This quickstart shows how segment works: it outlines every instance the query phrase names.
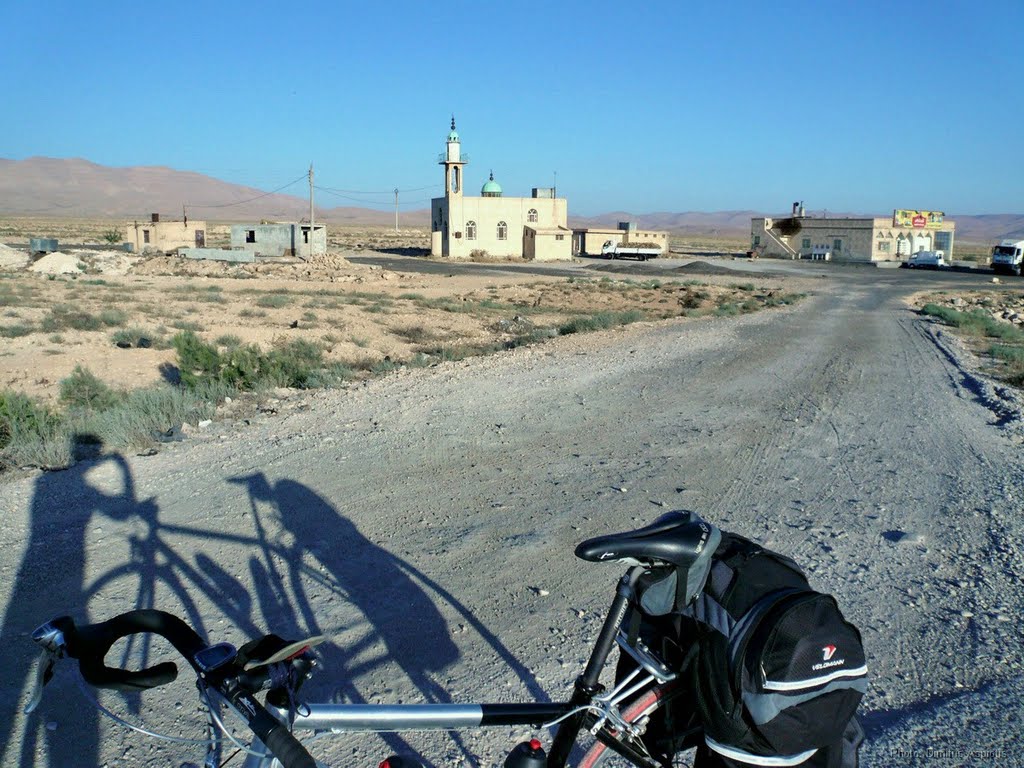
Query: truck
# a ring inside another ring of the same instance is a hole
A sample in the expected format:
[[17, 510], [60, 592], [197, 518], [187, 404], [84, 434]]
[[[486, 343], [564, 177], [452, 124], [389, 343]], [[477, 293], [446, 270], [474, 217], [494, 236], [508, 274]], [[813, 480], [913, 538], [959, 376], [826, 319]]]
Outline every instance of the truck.
[[655, 258], [662, 254], [662, 249], [660, 245], [653, 244], [629, 243], [619, 243], [608, 240], [603, 244], [601, 253], [606, 258], [612, 259], [630, 257], [635, 257], [641, 261], [645, 261], [650, 258]]
[[1006, 273], [1020, 276], [1022, 272], [1022, 260], [1024, 260], [1024, 240], [1002, 240], [1000, 244], [993, 247], [991, 257], [991, 265], [994, 272], [1001, 273]]

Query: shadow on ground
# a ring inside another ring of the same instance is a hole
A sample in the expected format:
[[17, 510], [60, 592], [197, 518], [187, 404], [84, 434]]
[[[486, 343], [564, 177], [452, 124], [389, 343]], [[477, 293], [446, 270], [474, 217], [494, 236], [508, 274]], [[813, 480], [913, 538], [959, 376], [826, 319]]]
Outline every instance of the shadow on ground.
[[[366, 695], [359, 687], [380, 664], [387, 664], [391, 676], [396, 665], [426, 703], [450, 701], [439, 675], [461, 659], [441, 609], [473, 629], [537, 699], [547, 700], [534, 676], [468, 609], [439, 583], [362, 535], [357, 526], [311, 488], [290, 479], [273, 481], [261, 472], [228, 480], [244, 490], [245, 521], [238, 523], [238, 506], [223, 510], [198, 510], [182, 524], [162, 520], [156, 498], [140, 499], [127, 460], [115, 453], [92, 462], [82, 461], [64, 472], [39, 474], [34, 491], [27, 545], [4, 614], [3, 637], [11, 642], [2, 662], [3, 697], [0, 754], [2, 765], [38, 766], [99, 765], [107, 727], [74, 687], [71, 662], [65, 661], [37, 711], [28, 716], [20, 714], [33, 679], [34, 648], [28, 636], [35, 627], [54, 616], [70, 615], [78, 622], [106, 620], [112, 614], [138, 608], [157, 608], [179, 614], [212, 642], [224, 639], [207, 633], [222, 618], [239, 629], [245, 640], [271, 631], [292, 640], [320, 634], [353, 639], [351, 643], [330, 642], [318, 647], [323, 669], [304, 690], [308, 700], [366, 703]], [[151, 650], [151, 637], [143, 634], [108, 656], [107, 663], [140, 668], [165, 659]], [[123, 694], [120, 709], [136, 715], [146, 710], [139, 694]], [[384, 739], [394, 752], [410, 751], [400, 736], [388, 733]], [[467, 763], [473, 758], [456, 734], [451, 737]], [[86, 566], [95, 556], [106, 570]], [[90, 615], [89, 606], [102, 610], [103, 615]], [[204, 748], [195, 746], [196, 760]]]

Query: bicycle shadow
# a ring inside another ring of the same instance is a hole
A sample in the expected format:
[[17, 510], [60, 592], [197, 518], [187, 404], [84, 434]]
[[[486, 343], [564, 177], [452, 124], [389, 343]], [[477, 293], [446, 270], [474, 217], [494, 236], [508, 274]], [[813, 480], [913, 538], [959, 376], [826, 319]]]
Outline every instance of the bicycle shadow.
[[[321, 653], [331, 674], [313, 679], [308, 698], [368, 703], [356, 682], [385, 659], [397, 665], [427, 703], [451, 703], [451, 698], [436, 677], [459, 660], [459, 653], [437, 604], [445, 604], [472, 627], [539, 701], [547, 698], [533, 674], [453, 595], [416, 568], [366, 538], [351, 521], [342, 516], [329, 502], [299, 482], [285, 479], [272, 484], [262, 472], [230, 480], [247, 487], [263, 558], [250, 558], [250, 572], [263, 615], [272, 627], [284, 626], [314, 634], [327, 633], [313, 607], [309, 589], [327, 589], [344, 598], [370, 629], [351, 644], [328, 643]], [[268, 527], [260, 516], [260, 504], [271, 506], [289, 543], [282, 549], [268, 541]], [[408, 751], [408, 745], [395, 734], [382, 735], [392, 752]], [[457, 734], [450, 735], [466, 760], [475, 758]], [[264, 555], [272, 552], [285, 553], [283, 568]]]
[[[20, 713], [34, 678], [35, 648], [28, 637], [38, 623], [68, 613], [78, 621], [100, 620], [132, 608], [159, 608], [180, 614], [206, 637], [205, 625], [223, 616], [248, 639], [270, 631], [294, 639], [315, 634], [344, 635], [343, 642], [326, 643], [318, 649], [329, 674], [314, 676], [305, 692], [308, 700], [368, 701], [357, 685], [385, 663], [394, 663], [426, 703], [451, 701], [439, 677], [461, 658], [439, 605], [479, 635], [537, 700], [548, 700], [533, 674], [466, 607], [438, 583], [361, 534], [356, 525], [310, 488], [289, 479], [272, 482], [262, 473], [228, 480], [247, 489], [252, 521], [220, 525], [215, 514], [206, 526], [164, 522], [155, 498], [140, 499], [127, 460], [119, 454], [110, 454], [57, 473], [43, 473], [37, 478], [32, 498], [26, 546], [3, 618], [2, 637], [13, 640], [0, 662], [3, 728], [0, 732], [0, 762], [4, 765], [98, 765], [100, 760], [99, 714], [66, 684], [78, 673], [65, 661], [38, 710], [28, 718]], [[136, 667], [151, 665], [151, 635], [142, 635], [122, 648], [120, 663]], [[86, 568], [91, 551], [107, 559], [120, 547], [127, 553], [124, 560], [90, 580], [97, 567]], [[400, 735], [388, 734], [383, 739], [394, 753], [411, 751]], [[341, 597], [351, 626], [338, 625], [332, 606]], [[142, 708], [139, 694], [123, 694], [123, 704], [137, 715]], [[103, 616], [91, 616], [88, 609], [93, 599], [105, 602]], [[456, 734], [453, 742], [469, 762], [474, 757]]]
[[[21, 713], [34, 678], [37, 649], [28, 637], [44, 621], [60, 615], [72, 615], [76, 620], [89, 621], [88, 604], [90, 595], [85, 585], [88, 529], [102, 527], [104, 520], [124, 521], [153, 505], [151, 501], [138, 501], [129, 467], [121, 455], [111, 455], [92, 462], [81, 462], [62, 472], [44, 472], [35, 480], [25, 552], [12, 584], [0, 631], [5, 650], [0, 656], [0, 680], [3, 686], [0, 701], [0, 761], [4, 765], [36, 766], [37, 751], [45, 750], [51, 757], [51, 765], [98, 765], [98, 714], [90, 708], [85, 713], [78, 695], [45, 697], [38, 710], [29, 718]], [[115, 473], [120, 473], [121, 490], [115, 493], [103, 490], [87, 480], [86, 473], [112, 461]], [[17, 729], [23, 728], [20, 745], [15, 746]], [[74, 723], [73, 729], [60, 726]]]

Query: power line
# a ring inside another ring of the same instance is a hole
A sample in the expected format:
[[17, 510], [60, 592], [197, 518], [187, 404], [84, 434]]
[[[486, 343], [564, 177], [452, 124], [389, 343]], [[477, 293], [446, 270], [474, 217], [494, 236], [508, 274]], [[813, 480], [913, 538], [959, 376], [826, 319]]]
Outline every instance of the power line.
[[203, 208], [210, 209], [231, 207], [258, 200], [277, 193], [306, 179], [308, 175], [305, 174], [292, 181], [276, 189], [245, 200], [237, 201], [229, 203], [217, 204], [186, 204], [190, 208]]
[[[389, 201], [376, 201], [353, 197], [341, 193], [325, 187], [315, 186], [315, 189], [341, 198], [367, 206], [392, 207], [393, 203]], [[428, 202], [433, 198], [424, 198], [420, 199], [400, 202], [400, 206], [408, 206]], [[390, 194], [394, 194], [393, 190]]]
[[[316, 188], [321, 190], [335, 193], [341, 195], [347, 194], [358, 195], [393, 195], [395, 191], [394, 189], [375, 191], [348, 190], [317, 186]], [[415, 192], [442, 187], [442, 184], [433, 184], [414, 188], [398, 189], [398, 193], [406, 193]]]

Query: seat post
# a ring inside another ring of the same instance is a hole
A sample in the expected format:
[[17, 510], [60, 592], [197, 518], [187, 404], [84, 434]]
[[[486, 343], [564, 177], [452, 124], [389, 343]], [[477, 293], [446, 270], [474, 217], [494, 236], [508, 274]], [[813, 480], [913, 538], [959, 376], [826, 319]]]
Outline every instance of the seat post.
[[629, 604], [634, 599], [634, 586], [646, 569], [641, 566], [632, 566], [623, 576], [618, 583], [616, 593], [585, 669], [577, 682], [577, 686], [589, 690], [596, 688], [600, 674], [614, 645], [617, 633], [623, 621]]
[[[619, 581], [614, 598], [584, 672], [577, 678], [570, 704], [572, 708], [585, 708], [600, 690], [599, 676], [606, 662], [630, 602], [633, 598], [635, 584], [646, 569], [641, 566], [632, 566]], [[552, 743], [548, 758], [548, 765], [564, 766], [586, 716], [585, 712], [581, 709], [562, 722]]]

